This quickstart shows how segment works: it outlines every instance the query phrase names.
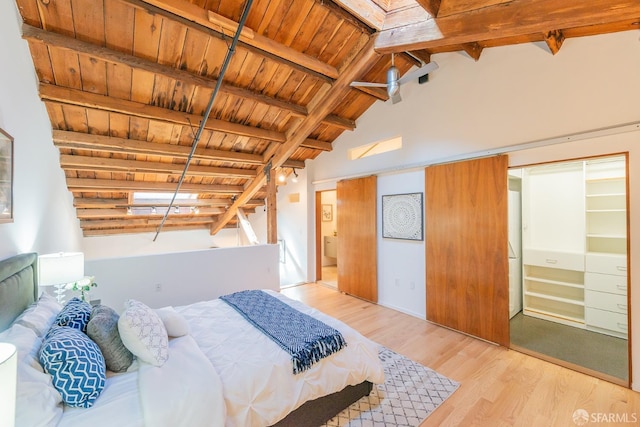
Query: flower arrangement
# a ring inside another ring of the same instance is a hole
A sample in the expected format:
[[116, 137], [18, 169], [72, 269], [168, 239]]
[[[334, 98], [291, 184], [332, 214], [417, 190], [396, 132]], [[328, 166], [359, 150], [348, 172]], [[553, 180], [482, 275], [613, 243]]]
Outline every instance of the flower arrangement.
[[94, 280], [94, 276], [89, 276], [75, 282], [70, 283], [67, 285], [67, 289], [80, 292], [82, 301], [87, 301], [88, 295], [92, 287], [97, 287], [97, 283]]

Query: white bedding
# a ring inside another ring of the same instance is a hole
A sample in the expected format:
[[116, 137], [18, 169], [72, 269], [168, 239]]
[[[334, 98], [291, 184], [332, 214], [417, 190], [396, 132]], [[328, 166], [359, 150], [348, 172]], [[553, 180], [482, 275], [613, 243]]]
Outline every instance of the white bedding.
[[[59, 426], [66, 427], [90, 425], [94, 427], [107, 426], [129, 427], [150, 426], [224, 426], [233, 427], [266, 426], [276, 423], [305, 402], [341, 390], [348, 385], [356, 385], [366, 380], [376, 383], [384, 382], [383, 369], [378, 357], [378, 346], [341, 322], [303, 304], [271, 291], [266, 291], [301, 311], [317, 318], [341, 332], [347, 343], [345, 348], [319, 362], [300, 374], [293, 375], [290, 355], [250, 324], [230, 306], [218, 299], [175, 308], [188, 322], [190, 335], [170, 340], [169, 359], [161, 369], [139, 362], [126, 373], [108, 377], [106, 389], [91, 409], [66, 408]], [[220, 387], [225, 398], [220, 397]]]
[[218, 299], [176, 308], [186, 319], [190, 326], [191, 334], [213, 365], [222, 381], [227, 413], [226, 426], [267, 426], [277, 422], [306, 401], [338, 391], [349, 385], [354, 385], [366, 380], [376, 383], [384, 382], [383, 369], [378, 357], [378, 346], [341, 322], [301, 303], [287, 298], [273, 291], [266, 291], [302, 312], [317, 318], [341, 332], [347, 343], [345, 348], [314, 365], [308, 370], [296, 375], [292, 375], [292, 364], [290, 355], [250, 324], [230, 306]]

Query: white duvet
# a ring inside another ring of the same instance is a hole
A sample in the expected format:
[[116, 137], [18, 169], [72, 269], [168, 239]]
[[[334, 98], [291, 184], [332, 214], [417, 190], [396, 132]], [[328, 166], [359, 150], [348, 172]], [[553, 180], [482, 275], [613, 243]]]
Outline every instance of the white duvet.
[[106, 426], [225, 426], [232, 427], [267, 426], [276, 423], [305, 402], [340, 390], [349, 385], [354, 385], [366, 380], [376, 383], [384, 382], [383, 369], [378, 357], [378, 345], [367, 339], [343, 323], [303, 304], [271, 291], [266, 291], [304, 313], [317, 318], [341, 332], [347, 343], [345, 348], [319, 362], [300, 374], [293, 375], [290, 355], [250, 324], [230, 306], [218, 299], [175, 308], [189, 323], [190, 335], [170, 340], [169, 360], [160, 369], [140, 363], [137, 370], [109, 378], [105, 389], [92, 409], [67, 408], [59, 426], [89, 425], [93, 427]]

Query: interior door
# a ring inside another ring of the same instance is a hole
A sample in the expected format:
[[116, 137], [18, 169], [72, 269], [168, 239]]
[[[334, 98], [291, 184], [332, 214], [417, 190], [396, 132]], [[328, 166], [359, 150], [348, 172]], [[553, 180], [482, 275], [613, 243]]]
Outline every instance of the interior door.
[[337, 263], [338, 275], [338, 289], [343, 292], [373, 302], [377, 302], [377, 246], [376, 242], [377, 212], [377, 176], [339, 181], [337, 185], [337, 235], [338, 259]]
[[426, 291], [427, 319], [434, 322], [504, 346], [509, 346], [508, 229], [507, 156], [493, 157], [427, 167], [425, 171], [426, 209]]

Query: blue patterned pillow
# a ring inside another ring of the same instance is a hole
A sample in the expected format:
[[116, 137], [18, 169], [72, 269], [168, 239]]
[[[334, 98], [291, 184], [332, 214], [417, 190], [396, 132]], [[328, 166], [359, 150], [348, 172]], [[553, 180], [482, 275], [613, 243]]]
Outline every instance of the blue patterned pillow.
[[98, 346], [79, 330], [71, 327], [62, 327], [54, 325], [46, 335], [39, 354], [39, 360], [46, 372], [52, 375], [52, 384], [61, 395], [63, 402], [69, 406], [89, 408], [93, 405], [105, 386], [106, 378], [105, 362]]
[[54, 325], [62, 326], [66, 326], [86, 332], [86, 326], [90, 319], [92, 308], [89, 303], [82, 301], [78, 298], [74, 296], [63, 308], [57, 316], [54, 322]]

